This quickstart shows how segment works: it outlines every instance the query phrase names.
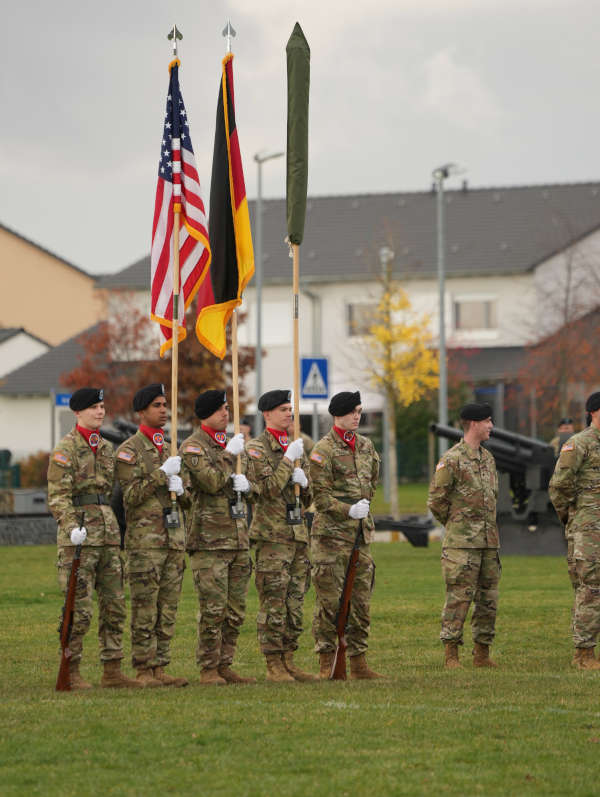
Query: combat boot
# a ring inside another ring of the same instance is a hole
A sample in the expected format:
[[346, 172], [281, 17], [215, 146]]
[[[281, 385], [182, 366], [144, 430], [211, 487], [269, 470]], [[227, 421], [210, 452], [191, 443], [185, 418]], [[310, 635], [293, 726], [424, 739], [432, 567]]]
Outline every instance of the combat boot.
[[200, 675], [200, 685], [217, 685], [219, 686], [228, 684], [224, 678], [220, 676], [217, 668], [203, 668]]
[[93, 685], [89, 682], [85, 681], [82, 677], [79, 670], [79, 661], [69, 663], [69, 677], [71, 690], [83, 690], [92, 689]]
[[163, 686], [163, 682], [154, 677], [153, 670], [152, 668], [139, 668], [137, 671], [136, 682], [145, 688], [154, 688]]
[[454, 642], [444, 642], [445, 654], [445, 668], [450, 669], [461, 668], [461, 665], [459, 661], [458, 648], [458, 644]]
[[256, 683], [256, 679], [251, 677], [244, 677], [240, 675], [231, 668], [230, 665], [220, 665], [218, 669], [218, 674], [229, 684], [249, 684]]
[[140, 688], [144, 685], [138, 681], [129, 678], [121, 672], [121, 661], [119, 659], [104, 662], [104, 670], [100, 685], [104, 688]]
[[597, 660], [594, 655], [594, 648], [579, 648], [579, 660], [576, 666], [578, 670], [600, 670], [600, 661]]
[[174, 677], [166, 673], [163, 666], [157, 666], [153, 668], [153, 673], [154, 679], [158, 680], [165, 686], [183, 687], [188, 685], [189, 681], [185, 678], [181, 677]]
[[479, 644], [481, 643], [475, 643], [473, 653], [473, 666], [480, 668], [496, 668], [498, 665], [489, 656], [489, 645]]
[[579, 662], [580, 660], [581, 652], [581, 648], [575, 648], [573, 657], [570, 663], [572, 667], [578, 667]]
[[329, 680], [334, 659], [335, 654], [332, 652], [323, 652], [319, 654], [319, 680]]
[[288, 682], [293, 683], [294, 679], [288, 672], [283, 663], [281, 654], [277, 653], [278, 654], [270, 654], [266, 655], [267, 674], [266, 679], [268, 682], [283, 683]]
[[385, 678], [384, 676], [370, 669], [367, 664], [365, 654], [358, 654], [360, 655], [350, 657], [350, 678], [354, 680], [372, 680]]
[[304, 671], [296, 666], [293, 660], [293, 651], [285, 651], [282, 657], [283, 664], [288, 673], [297, 681], [302, 682], [315, 682], [319, 680], [319, 677], [310, 673]]

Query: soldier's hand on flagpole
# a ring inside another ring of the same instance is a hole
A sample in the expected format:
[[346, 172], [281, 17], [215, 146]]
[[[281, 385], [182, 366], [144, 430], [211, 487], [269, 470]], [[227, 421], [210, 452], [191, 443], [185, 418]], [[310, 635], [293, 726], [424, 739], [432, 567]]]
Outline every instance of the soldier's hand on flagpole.
[[225, 447], [225, 451], [233, 456], [237, 456], [243, 452], [244, 448], [244, 437], [242, 433], [238, 433], [231, 438]]
[[351, 518], [356, 519], [364, 519], [369, 514], [370, 502], [368, 499], [361, 499], [361, 500], [350, 506], [348, 514]]
[[287, 458], [292, 462], [301, 459], [304, 451], [304, 443], [302, 438], [298, 438], [292, 441], [288, 446], [283, 456]]
[[295, 484], [299, 484], [302, 489], [306, 489], [308, 485], [308, 479], [305, 473], [301, 468], [298, 467], [294, 469], [292, 476], [292, 482]]
[[184, 489], [182, 480], [180, 476], [177, 475], [169, 476], [168, 488], [169, 492], [173, 492], [180, 496], [184, 493]]
[[235, 492], [248, 492], [250, 488], [249, 482], [247, 478], [244, 474], [232, 474], [233, 486]]
[[160, 468], [161, 472], [162, 471], [169, 477], [176, 475], [180, 472], [181, 466], [181, 456], [169, 456]]

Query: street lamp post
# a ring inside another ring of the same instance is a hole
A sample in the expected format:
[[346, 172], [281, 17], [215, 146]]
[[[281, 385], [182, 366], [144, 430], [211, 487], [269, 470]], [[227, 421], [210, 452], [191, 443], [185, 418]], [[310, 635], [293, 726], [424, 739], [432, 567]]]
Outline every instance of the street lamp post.
[[[437, 258], [439, 305], [439, 384], [438, 407], [438, 423], [448, 425], [448, 397], [446, 349], [445, 294], [445, 245], [444, 196], [444, 180], [453, 175], [461, 174], [465, 171], [452, 162], [436, 168], [432, 174], [436, 184], [437, 200]], [[447, 449], [447, 440], [439, 436], [438, 443], [440, 457]]]
[[[281, 157], [286, 153], [278, 152], [265, 154], [259, 152], [254, 155], [254, 159], [257, 164], [257, 193], [255, 227], [255, 280], [256, 302], [256, 346], [255, 363], [256, 385], [256, 403], [262, 394], [262, 273], [263, 269], [262, 234], [263, 219], [262, 214], [262, 164], [267, 161]], [[262, 417], [257, 406], [254, 424], [254, 435], [257, 436], [261, 433], [263, 425]]]
[[[391, 415], [387, 390], [384, 389], [383, 423], [382, 424], [382, 450], [384, 466], [383, 475], [384, 497], [386, 503], [390, 504], [392, 495], [392, 472], [389, 428], [391, 423], [395, 423], [395, 419]], [[389, 285], [389, 274], [390, 264], [393, 260], [395, 255], [389, 246], [384, 246], [379, 249], [379, 257], [382, 270], [382, 276], [385, 291]], [[393, 457], [397, 453], [393, 451]]]

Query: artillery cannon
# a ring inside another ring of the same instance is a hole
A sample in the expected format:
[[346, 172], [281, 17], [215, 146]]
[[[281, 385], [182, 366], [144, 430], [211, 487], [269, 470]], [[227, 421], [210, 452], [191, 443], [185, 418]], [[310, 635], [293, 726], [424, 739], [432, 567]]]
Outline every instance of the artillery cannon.
[[[553, 447], [545, 442], [499, 428], [493, 428], [489, 440], [482, 444], [494, 456], [499, 478], [499, 491], [497, 505], [497, 516], [502, 546], [512, 548], [510, 541], [526, 532], [550, 533], [552, 553], [562, 553], [564, 549], [564, 538], [562, 525], [557, 517], [548, 495], [548, 485], [554, 469], [556, 458]], [[463, 436], [462, 430], [434, 423], [430, 425], [430, 432], [454, 442], [460, 441]], [[529, 552], [538, 552], [528, 543]], [[523, 545], [517, 547], [522, 551]]]

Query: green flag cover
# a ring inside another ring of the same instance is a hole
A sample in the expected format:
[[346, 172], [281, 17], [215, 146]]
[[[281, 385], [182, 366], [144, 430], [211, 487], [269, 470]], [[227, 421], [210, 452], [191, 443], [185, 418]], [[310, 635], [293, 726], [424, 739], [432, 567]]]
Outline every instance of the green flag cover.
[[303, 239], [306, 209], [308, 170], [308, 126], [310, 67], [310, 49], [299, 23], [296, 23], [287, 45], [288, 106], [287, 129], [287, 222], [288, 236], [291, 243], [300, 245]]

